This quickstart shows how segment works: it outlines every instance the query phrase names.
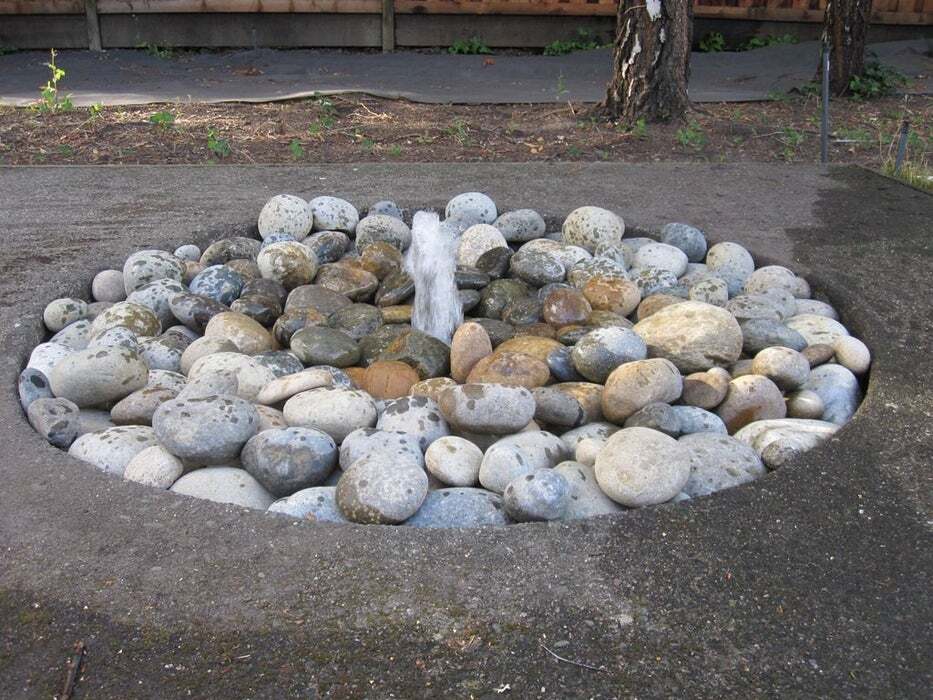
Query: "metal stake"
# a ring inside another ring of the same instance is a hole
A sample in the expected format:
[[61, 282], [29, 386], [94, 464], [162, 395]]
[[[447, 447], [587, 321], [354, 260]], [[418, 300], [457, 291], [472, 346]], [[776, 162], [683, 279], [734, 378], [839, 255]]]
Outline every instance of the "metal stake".
[[829, 67], [829, 63], [830, 55], [828, 43], [824, 41], [822, 53], [822, 104], [821, 127], [821, 164], [828, 164], [829, 113], [829, 88], [830, 84]]

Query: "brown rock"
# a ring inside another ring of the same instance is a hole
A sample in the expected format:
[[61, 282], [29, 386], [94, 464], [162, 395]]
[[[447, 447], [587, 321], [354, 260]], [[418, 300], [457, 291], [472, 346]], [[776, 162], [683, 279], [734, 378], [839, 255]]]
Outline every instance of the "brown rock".
[[372, 273], [344, 262], [323, 265], [319, 270], [315, 279], [315, 284], [332, 291], [345, 296], [354, 301], [365, 301], [373, 295], [379, 284], [378, 278]]
[[618, 277], [595, 276], [588, 281], [583, 288], [583, 294], [594, 310], [610, 311], [627, 316], [638, 307], [641, 298], [641, 294], [637, 284], [629, 280]]
[[545, 298], [543, 305], [543, 315], [546, 322], [556, 327], [585, 323], [593, 309], [583, 293], [575, 289], [567, 289], [561, 288], [553, 291]]
[[403, 324], [411, 322], [412, 312], [412, 305], [395, 305], [391, 306], [381, 307], [384, 323], [389, 324]]
[[448, 377], [438, 377], [420, 381], [412, 386], [410, 390], [410, 395], [427, 397], [439, 403], [441, 394], [450, 387], [457, 386], [457, 382]]
[[550, 380], [550, 372], [548, 366], [543, 362], [529, 355], [519, 353], [498, 351], [494, 354], [486, 357], [477, 362], [466, 379], [469, 384], [491, 383], [515, 386], [522, 386], [529, 389], [545, 385]]
[[496, 349], [496, 352], [521, 353], [535, 358], [545, 363], [552, 352], [563, 347], [561, 343], [556, 340], [549, 338], [531, 335], [518, 335], [500, 344]]
[[683, 389], [682, 377], [674, 364], [668, 360], [660, 358], [626, 362], [611, 372], [606, 382], [602, 397], [602, 410], [607, 420], [620, 424], [633, 414], [648, 404], [658, 402], [671, 403], [679, 398]]
[[461, 325], [454, 334], [451, 343], [450, 358], [452, 378], [458, 382], [463, 383], [477, 362], [492, 353], [492, 345], [489, 336], [483, 327], [476, 323], [468, 322]]
[[832, 359], [835, 353], [833, 346], [829, 344], [820, 343], [807, 346], [801, 351], [803, 355], [809, 363], [811, 368], [827, 363]]
[[584, 423], [598, 422], [603, 420], [603, 416], [601, 404], [604, 389], [603, 385], [589, 382], [564, 382], [553, 385], [554, 388], [573, 397], [584, 410], [585, 418]]
[[206, 326], [204, 337], [225, 338], [233, 342], [242, 353], [252, 355], [276, 349], [276, 344], [270, 332], [256, 321], [246, 315], [235, 312], [222, 312], [212, 317]]
[[645, 298], [638, 306], [636, 317], [638, 321], [644, 320], [664, 308], [687, 301], [683, 298], [668, 294], [658, 293]]
[[786, 405], [780, 389], [768, 378], [758, 375], [745, 375], [732, 380], [725, 399], [719, 406], [716, 412], [726, 425], [729, 434], [734, 434], [737, 430], [754, 421], [785, 418], [786, 414]]
[[378, 241], [365, 246], [361, 253], [359, 263], [362, 269], [373, 274], [380, 280], [402, 267], [403, 259], [401, 252], [393, 245], [385, 241]]
[[682, 400], [684, 404], [710, 410], [719, 405], [726, 397], [731, 379], [730, 374], [724, 369], [716, 367], [707, 371], [694, 373], [686, 376], [684, 380]]
[[593, 310], [586, 324], [591, 327], [614, 327], [631, 328], [635, 325], [619, 312], [604, 310]]
[[356, 387], [361, 387], [364, 385], [366, 368], [356, 366], [352, 367], [341, 368], [351, 379]]
[[553, 327], [545, 323], [533, 323], [516, 327], [516, 331], [522, 335], [546, 338], [554, 339], [556, 336], [556, 332]]
[[367, 368], [363, 374], [361, 387], [376, 399], [392, 399], [409, 395], [411, 387], [419, 381], [419, 376], [416, 370], [403, 362], [395, 361], [376, 361]]

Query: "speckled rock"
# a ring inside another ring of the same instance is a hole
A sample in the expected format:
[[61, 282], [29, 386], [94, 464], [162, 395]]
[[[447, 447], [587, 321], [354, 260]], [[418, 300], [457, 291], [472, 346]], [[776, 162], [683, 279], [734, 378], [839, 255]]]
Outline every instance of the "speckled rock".
[[358, 250], [362, 251], [367, 246], [376, 242], [386, 242], [401, 251], [405, 251], [411, 243], [411, 231], [407, 224], [399, 218], [393, 216], [380, 214], [370, 214], [358, 222], [356, 229], [356, 245]]
[[238, 381], [237, 396], [248, 401], [253, 401], [261, 389], [275, 379], [274, 373], [251, 357], [242, 354], [230, 352], [217, 352], [200, 358], [192, 366], [188, 374], [189, 382], [205, 375], [225, 371], [233, 372]]
[[30, 425], [46, 440], [55, 447], [66, 449], [73, 443], [78, 436], [79, 429], [78, 418], [80, 409], [75, 403], [63, 398], [38, 398], [30, 403], [27, 414]]
[[118, 326], [126, 327], [139, 337], [152, 336], [158, 335], [161, 330], [161, 324], [157, 315], [147, 307], [130, 302], [119, 302], [108, 308], [94, 319], [90, 331], [91, 340], [105, 331]]
[[54, 334], [50, 340], [50, 342], [61, 344], [73, 350], [81, 350], [87, 348], [90, 342], [90, 331], [92, 320], [88, 318], [84, 318], [73, 322]]
[[319, 485], [330, 475], [337, 463], [337, 448], [330, 436], [318, 430], [300, 427], [290, 427], [263, 431], [253, 436], [243, 448], [241, 456], [243, 467], [272, 495], [281, 498], [303, 489]]
[[408, 526], [424, 528], [461, 528], [502, 527], [511, 522], [505, 513], [501, 497], [484, 489], [461, 487], [439, 489], [429, 492], [418, 511], [404, 523]]
[[483, 458], [483, 452], [472, 442], [457, 436], [444, 436], [437, 439], [430, 444], [425, 452], [425, 465], [428, 472], [443, 483], [450, 486], [462, 487], [475, 486], [478, 482], [480, 466]]
[[152, 428], [147, 426], [119, 426], [96, 432], [83, 434], [74, 441], [68, 451], [71, 456], [91, 464], [104, 471], [121, 477], [127, 465], [138, 453], [147, 448], [159, 444]]
[[724, 435], [728, 434], [727, 428], [721, 418], [714, 413], [695, 406], [675, 405], [670, 407], [679, 421], [680, 435], [699, 433], [715, 433]]
[[739, 440], [728, 436], [710, 433], [697, 433], [682, 436], [678, 442], [689, 451], [690, 467], [690, 476], [682, 491], [691, 497], [704, 496], [728, 488], [749, 482], [765, 474], [766, 470], [757, 453], [747, 445]]
[[572, 351], [571, 358], [576, 369], [582, 376], [594, 382], [602, 383], [606, 382], [611, 373], [623, 364], [644, 359], [647, 351], [646, 344], [633, 330], [617, 327], [606, 327], [591, 330], [577, 342]]
[[318, 486], [301, 490], [287, 497], [277, 500], [269, 506], [268, 512], [314, 522], [339, 523], [350, 523], [340, 511], [336, 501], [336, 486]]
[[497, 209], [495, 203], [488, 195], [478, 192], [467, 192], [456, 195], [448, 202], [445, 208], [445, 218], [455, 221], [464, 228], [477, 224], [491, 224], [497, 219]]
[[187, 379], [183, 374], [175, 372], [163, 370], [150, 370], [148, 374], [147, 387], [154, 388], [163, 388], [178, 392], [182, 390], [187, 384]]
[[507, 515], [517, 522], [546, 521], [560, 519], [565, 513], [570, 496], [570, 486], [562, 475], [551, 469], [538, 469], [514, 479], [506, 486], [503, 495], [503, 502]]
[[725, 307], [728, 303], [729, 299], [727, 282], [717, 277], [710, 276], [695, 283], [690, 286], [688, 292], [688, 299], [701, 302], [716, 306]]
[[60, 331], [70, 324], [83, 318], [87, 315], [87, 304], [84, 300], [66, 297], [53, 300], [47, 304], [43, 312], [43, 320], [47, 329], [54, 333]]
[[519, 209], [500, 214], [493, 224], [503, 235], [508, 242], [523, 242], [542, 237], [546, 231], [546, 225], [544, 219], [535, 211], [531, 209]]
[[341, 476], [336, 488], [336, 500], [341, 512], [351, 521], [359, 523], [392, 524], [400, 523], [414, 515], [424, 501], [428, 491], [428, 477], [422, 467], [413, 461], [394, 459], [381, 455], [372, 455], [357, 460]]
[[396, 217], [395, 218], [403, 219], [403, 213], [400, 207], [394, 202], [390, 200], [382, 200], [373, 204], [367, 209], [367, 215], [380, 214]]
[[59, 343], [51, 342], [45, 342], [38, 345], [32, 350], [27, 364], [27, 368], [35, 369], [47, 377], [50, 375], [54, 366], [67, 357], [72, 354], [73, 350], [66, 346]]
[[264, 247], [260, 252], [256, 261], [260, 272], [263, 278], [275, 280], [280, 283], [287, 291], [303, 285], [310, 284], [314, 279], [318, 269], [318, 261], [315, 255], [305, 246], [296, 242], [281, 242]]
[[634, 427], [621, 430], [611, 435], [597, 458], [594, 469], [599, 486], [612, 500], [629, 507], [639, 507], [661, 503], [670, 500], [682, 490], [690, 475], [690, 452], [671, 437], [647, 428]]
[[185, 267], [180, 260], [168, 252], [159, 250], [144, 250], [132, 254], [127, 259], [123, 268], [124, 289], [127, 295], [147, 284], [159, 279], [170, 279], [180, 283], [183, 279]]
[[190, 344], [184, 351], [180, 359], [180, 371], [183, 375], [189, 373], [191, 368], [197, 360], [211, 354], [220, 352], [235, 353], [239, 352], [238, 348], [231, 340], [224, 338], [200, 338]]
[[229, 306], [240, 294], [245, 283], [244, 278], [237, 272], [225, 265], [215, 265], [204, 268], [188, 285], [192, 293], [206, 297], [216, 302]]
[[348, 201], [333, 196], [320, 196], [310, 200], [309, 205], [313, 215], [313, 229], [317, 231], [324, 230], [335, 230], [353, 234], [359, 221], [359, 214], [356, 208]]
[[519, 433], [500, 439], [487, 449], [482, 460], [479, 473], [479, 480], [483, 487], [491, 491], [502, 494], [509, 483], [516, 479], [538, 469], [548, 469], [565, 460], [570, 454], [566, 444], [557, 436], [544, 431], [530, 431]]
[[828, 303], [818, 300], [813, 299], [797, 298], [797, 314], [802, 315], [806, 314], [822, 316], [835, 320], [839, 320], [838, 312]]
[[449, 434], [449, 428], [436, 402], [426, 397], [407, 396], [400, 398], [384, 401], [384, 408], [379, 417], [376, 425], [377, 429], [388, 431], [400, 431], [414, 436], [418, 439], [421, 450], [425, 450], [436, 440]]
[[264, 511], [273, 503], [274, 497], [270, 494], [245, 470], [226, 466], [217, 466], [195, 470], [178, 479], [170, 490], [174, 493], [212, 501], [219, 503], [235, 505]]
[[[840, 364], [826, 364], [812, 369], [808, 380], [802, 385], [801, 389], [812, 391], [819, 395], [824, 404], [824, 412], [821, 420], [841, 425], [849, 421], [859, 406], [862, 396], [858, 380], [852, 372]], [[767, 416], [767, 418], [780, 418], [784, 416]]]
[[620, 429], [620, 427], [608, 422], [599, 421], [594, 423], [585, 424], [579, 427], [565, 432], [561, 434], [561, 438], [569, 448], [571, 452], [575, 451], [580, 442], [586, 439], [594, 439], [604, 441], [612, 434]]
[[297, 239], [305, 237], [311, 229], [313, 216], [310, 206], [304, 199], [293, 195], [285, 194], [280, 194], [269, 199], [261, 210], [258, 219], [259, 234], [264, 240], [275, 234], [285, 234]]
[[161, 489], [168, 489], [181, 477], [184, 471], [184, 465], [180, 460], [159, 445], [154, 445], [143, 450], [134, 456], [128, 463], [123, 474], [124, 479], [151, 487]]
[[613, 371], [606, 381], [602, 399], [602, 410], [607, 420], [620, 423], [645, 405], [655, 402], [671, 403], [679, 398], [682, 392], [683, 384], [682, 378], [676, 367], [669, 360], [657, 358], [626, 363]]
[[688, 301], [664, 308], [636, 324], [633, 330], [646, 342], [649, 357], [659, 357], [670, 360], [681, 371], [687, 373], [707, 370], [714, 366], [732, 363], [739, 358], [742, 350], [742, 331], [735, 319], [724, 309], [699, 302]]
[[756, 354], [753, 360], [752, 369], [753, 373], [768, 377], [782, 390], [790, 390], [798, 388], [806, 382], [809, 377], [810, 371], [809, 363], [805, 357], [795, 350], [784, 347], [769, 347]]
[[57, 397], [69, 399], [80, 407], [96, 406], [120, 399], [145, 386], [148, 378], [148, 368], [137, 353], [121, 347], [109, 348], [92, 348], [72, 353], [55, 364], [48, 377], [53, 394]]
[[448, 377], [438, 377], [420, 381], [411, 387], [410, 394], [413, 396], [425, 396], [439, 403], [441, 395], [446, 389], [457, 385], [457, 382]]
[[463, 232], [458, 243], [457, 254], [457, 261], [458, 265], [474, 267], [481, 256], [487, 251], [506, 246], [507, 242], [501, 233], [494, 227], [488, 224], [479, 223], [471, 226]]
[[245, 400], [232, 396], [207, 396], [200, 398], [179, 398], [162, 403], [153, 414], [152, 425], [159, 442], [170, 452], [189, 464], [202, 465], [226, 464], [238, 457], [243, 446], [258, 430], [259, 417], [252, 405]]
[[147, 385], [124, 398], [113, 407], [110, 413], [112, 422], [117, 425], [151, 425], [152, 417], [156, 410], [162, 403], [176, 398], [179, 392], [174, 390], [149, 386]]
[[663, 243], [650, 243], [639, 248], [634, 257], [634, 266], [639, 269], [650, 268], [667, 270], [678, 277], [685, 273], [688, 260], [686, 254], [680, 249], [674, 246]]
[[529, 390], [523, 387], [497, 384], [466, 384], [447, 389], [441, 394], [439, 406], [443, 415], [450, 425], [458, 429], [481, 434], [501, 435], [515, 432], [522, 429], [533, 417], [535, 409], [534, 397]]
[[776, 418], [784, 418], [786, 411], [784, 400], [780, 390], [770, 379], [759, 375], [752, 374], [738, 377], [731, 381], [726, 398], [718, 407], [716, 412], [726, 425], [731, 435], [747, 424], [755, 421]]
[[276, 378], [298, 373], [304, 370], [304, 366], [296, 356], [289, 351], [281, 350], [271, 350], [252, 356], [258, 363], [272, 371]]
[[704, 233], [699, 229], [684, 223], [669, 223], [662, 227], [660, 238], [663, 243], [676, 247], [683, 251], [690, 262], [699, 262], [703, 260], [707, 250], [707, 243]]
[[92, 296], [96, 301], [107, 302], [119, 302], [125, 300], [127, 294], [122, 271], [118, 270], [108, 269], [97, 273], [93, 279], [92, 284]]
[[611, 311], [626, 316], [637, 308], [641, 300], [641, 293], [637, 284], [629, 280], [618, 277], [609, 277], [598, 275], [591, 277], [581, 290], [593, 309]]
[[677, 278], [673, 273], [668, 270], [657, 268], [641, 268], [634, 272], [632, 279], [638, 287], [643, 300], [647, 297], [664, 292], [669, 292], [675, 289], [678, 284]]
[[205, 328], [204, 337], [209, 338], [226, 338], [234, 344], [239, 352], [249, 355], [253, 355], [275, 349], [275, 344], [271, 334], [262, 325], [245, 315], [234, 312], [223, 312], [212, 317]]
[[18, 380], [18, 393], [23, 410], [27, 411], [30, 404], [36, 400], [42, 398], [54, 398], [49, 384], [48, 379], [42, 371], [33, 367], [27, 367], [21, 373]]
[[283, 412], [289, 425], [306, 427], [321, 430], [329, 435], [339, 445], [348, 434], [359, 428], [373, 427], [377, 419], [377, 411], [373, 399], [365, 391], [332, 387], [322, 387], [299, 393], [287, 400], [283, 408]]
[[621, 217], [608, 210], [593, 206], [585, 206], [573, 210], [567, 217], [563, 223], [561, 240], [566, 244], [579, 246], [592, 253], [601, 245], [619, 245], [625, 228]]
[[406, 432], [392, 430], [392, 431], [366, 427], [357, 429], [348, 434], [340, 445], [339, 458], [340, 469], [346, 470], [355, 462], [360, 459], [371, 455], [387, 455], [394, 460], [407, 461], [412, 461], [423, 467], [424, 463], [424, 455], [417, 436]]
[[754, 260], [745, 248], [738, 244], [730, 242], [723, 242], [710, 247], [706, 257], [706, 263], [710, 272], [726, 281], [731, 296], [738, 294], [742, 289], [747, 279], [755, 269]]

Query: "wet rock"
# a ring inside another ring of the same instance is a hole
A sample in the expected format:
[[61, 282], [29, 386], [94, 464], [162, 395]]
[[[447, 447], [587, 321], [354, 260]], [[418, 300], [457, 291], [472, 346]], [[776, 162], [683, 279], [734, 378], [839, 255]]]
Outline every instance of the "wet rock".
[[475, 263], [475, 267], [482, 272], [486, 273], [493, 279], [497, 279], [502, 277], [510, 267], [511, 258], [513, 254], [511, 248], [500, 246], [484, 251], [478, 258]]
[[359, 344], [361, 353], [361, 359], [360, 364], [365, 367], [375, 361], [384, 353], [388, 352], [389, 347], [396, 340], [412, 331], [410, 324], [392, 324], [384, 325], [362, 338]]
[[330, 365], [338, 367], [349, 367], [357, 364], [360, 358], [360, 348], [354, 339], [344, 332], [336, 329], [324, 327], [306, 327], [294, 334], [291, 339], [290, 346], [293, 353], [306, 365]]
[[247, 316], [234, 312], [222, 312], [212, 317], [205, 328], [204, 337], [209, 338], [225, 338], [233, 342], [239, 352], [249, 355], [253, 355], [274, 349], [274, 341], [270, 333], [260, 324]]
[[457, 265], [475, 267], [480, 257], [488, 251], [508, 245], [501, 232], [493, 226], [483, 223], [479, 223], [471, 226], [464, 231], [459, 240], [457, 251]]
[[632, 281], [618, 277], [607, 277], [598, 275], [590, 278], [583, 287], [583, 294], [593, 309], [611, 311], [626, 316], [636, 309], [641, 300], [641, 293], [637, 285]]
[[574, 289], [558, 289], [548, 294], [543, 303], [543, 315], [546, 322], [556, 327], [585, 323], [593, 309], [582, 292]]
[[356, 230], [356, 241], [357, 249], [361, 251], [367, 246], [376, 242], [386, 242], [401, 251], [405, 251], [411, 243], [411, 230], [401, 219], [393, 216], [378, 214], [371, 214], [359, 221]]
[[329, 319], [329, 325], [345, 333], [357, 341], [377, 330], [383, 323], [384, 319], [382, 311], [378, 308], [368, 304], [352, 304], [335, 311]]
[[492, 353], [492, 346], [490, 338], [484, 328], [476, 323], [467, 322], [461, 325], [454, 334], [451, 344], [450, 358], [451, 368], [451, 375], [457, 382], [464, 382], [473, 366], [481, 359]]
[[231, 260], [238, 259], [246, 259], [255, 260], [261, 248], [261, 242], [252, 238], [240, 237], [232, 237], [217, 241], [208, 246], [201, 256], [200, 263], [207, 267], [224, 264]]
[[261, 276], [266, 279], [271, 279], [279, 283], [288, 291], [304, 285], [310, 284], [318, 271], [318, 259], [306, 246], [296, 242], [281, 242], [264, 247], [259, 253], [256, 261]]
[[553, 386], [533, 388], [533, 394], [536, 405], [534, 417], [538, 423], [566, 430], [580, 425], [587, 421], [587, 412], [578, 400], [570, 393]]
[[317, 284], [305, 285], [296, 288], [289, 293], [285, 306], [285, 312], [304, 310], [312, 310], [323, 316], [328, 317], [338, 310], [351, 304], [351, 300], [344, 295], [331, 290]]
[[446, 375], [449, 371], [449, 347], [438, 339], [416, 330], [412, 330], [399, 336], [389, 344], [385, 352], [379, 356], [379, 360], [394, 361], [401, 361], [413, 367], [418, 373], [420, 378], [424, 379]]
[[513, 277], [519, 278], [533, 286], [538, 287], [551, 283], [559, 282], [564, 279], [566, 272], [564, 265], [555, 257], [542, 252], [521, 250], [510, 258], [510, 270]]
[[629, 507], [639, 507], [661, 503], [670, 500], [683, 489], [690, 475], [690, 452], [676, 440], [657, 431], [646, 428], [635, 427], [623, 429], [611, 435], [596, 460], [594, 469], [599, 486], [612, 500]]
[[531, 388], [542, 386], [550, 380], [550, 371], [545, 363], [529, 355], [498, 350], [496, 352], [479, 360], [470, 371], [466, 381], [471, 384], [487, 383], [503, 385], [521, 386]]
[[383, 280], [392, 273], [402, 269], [403, 259], [398, 249], [388, 242], [380, 241], [361, 247], [357, 238], [357, 246], [361, 249], [360, 262], [361, 267], [376, 276], [379, 280]]
[[322, 265], [315, 279], [316, 284], [346, 297], [352, 301], [364, 301], [371, 298], [376, 291], [380, 284], [378, 278], [360, 267], [356, 267], [344, 262]]

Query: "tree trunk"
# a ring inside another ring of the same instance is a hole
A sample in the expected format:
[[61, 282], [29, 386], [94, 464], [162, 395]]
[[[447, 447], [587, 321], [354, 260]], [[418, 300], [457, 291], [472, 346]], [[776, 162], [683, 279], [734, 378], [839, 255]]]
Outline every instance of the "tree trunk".
[[650, 121], [663, 121], [683, 118], [689, 106], [687, 84], [692, 35], [692, 0], [621, 0], [617, 16], [617, 27], [613, 53], [613, 75], [608, 86], [605, 106], [610, 115], [630, 124], [641, 118]]
[[835, 95], [842, 95], [848, 92], [852, 77], [862, 75], [864, 71], [866, 38], [871, 10], [872, 0], [828, 0], [824, 22], [824, 41], [828, 41], [830, 49], [830, 90]]

